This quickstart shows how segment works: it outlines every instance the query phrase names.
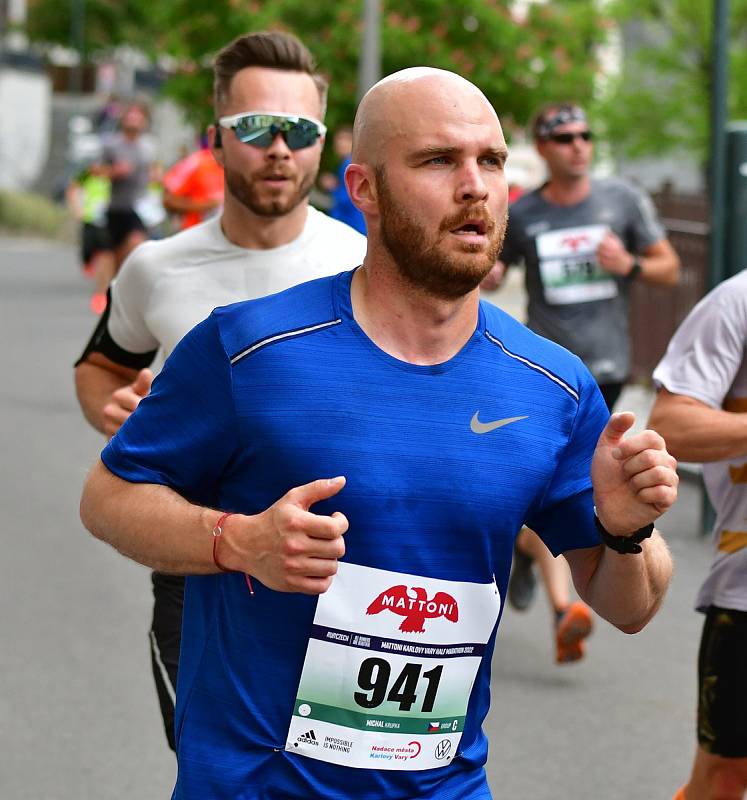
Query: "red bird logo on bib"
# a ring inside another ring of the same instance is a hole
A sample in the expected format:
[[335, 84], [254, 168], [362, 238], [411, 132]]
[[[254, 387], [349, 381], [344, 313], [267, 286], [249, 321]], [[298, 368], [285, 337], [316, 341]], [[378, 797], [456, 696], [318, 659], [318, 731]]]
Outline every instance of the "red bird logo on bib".
[[405, 618], [398, 628], [403, 632], [425, 633], [424, 624], [426, 619], [443, 617], [452, 622], [458, 622], [458, 606], [456, 601], [451, 595], [439, 591], [429, 600], [425, 589], [421, 587], [413, 587], [409, 589], [404, 585], [397, 585], [380, 593], [376, 599], [368, 606], [366, 613], [372, 615], [388, 610]]
[[581, 235], [564, 237], [560, 242], [561, 246], [566, 245], [575, 253], [581, 245], [591, 244], [589, 236], [583, 234]]

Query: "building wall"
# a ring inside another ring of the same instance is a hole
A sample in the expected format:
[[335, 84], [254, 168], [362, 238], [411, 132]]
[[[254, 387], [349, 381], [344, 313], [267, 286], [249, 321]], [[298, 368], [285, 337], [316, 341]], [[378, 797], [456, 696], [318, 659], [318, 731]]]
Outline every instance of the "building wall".
[[41, 174], [46, 164], [50, 146], [50, 131], [51, 83], [44, 73], [0, 65], [0, 108], [4, 109], [3, 122], [0, 126], [0, 189], [23, 190], [34, 184]]

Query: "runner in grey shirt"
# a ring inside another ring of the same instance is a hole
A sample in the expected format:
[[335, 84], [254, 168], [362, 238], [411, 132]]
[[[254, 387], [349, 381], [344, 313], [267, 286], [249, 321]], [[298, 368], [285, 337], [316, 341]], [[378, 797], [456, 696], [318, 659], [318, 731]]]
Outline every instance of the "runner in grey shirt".
[[488, 289], [498, 284], [505, 267], [521, 261], [525, 262], [529, 328], [561, 344], [582, 358], [596, 379], [609, 407], [613, 406], [629, 374], [628, 297], [630, 283], [635, 280], [662, 285], [676, 285], [680, 263], [658, 219], [648, 194], [618, 178], [592, 179], [589, 173], [593, 156], [593, 138], [585, 114], [576, 104], [552, 104], [541, 110], [532, 125], [535, 144], [548, 169], [549, 178], [542, 187], [518, 199], [510, 208], [508, 229], [500, 262], [485, 285]]
[[546, 198], [547, 185], [522, 197], [512, 206], [507, 234], [501, 258], [507, 265], [524, 260], [528, 304], [527, 315], [529, 327], [537, 333], [561, 344], [582, 358], [601, 387], [623, 385], [630, 372], [628, 321], [629, 282], [636, 277], [636, 269], [631, 276], [607, 271], [599, 263], [597, 251], [603, 240], [611, 233], [621, 242], [626, 255], [643, 253], [651, 246], [663, 240], [665, 235], [648, 195], [615, 177], [590, 181], [589, 194], [579, 202], [565, 206], [554, 203]]
[[148, 110], [139, 103], [132, 103], [125, 108], [120, 118], [118, 131], [104, 139], [102, 150], [102, 161], [91, 168], [92, 173], [109, 178], [111, 183], [111, 195], [107, 215], [107, 224], [111, 257], [105, 260], [96, 276], [96, 287], [90, 308], [100, 314], [105, 308], [105, 294], [110, 282], [129, 253], [139, 244], [148, 238], [147, 227], [138, 210], [138, 205], [145, 201], [155, 158], [155, 147], [145, 132], [149, 124]]
[[[667, 239], [647, 194], [618, 178], [592, 179], [589, 174], [593, 155], [592, 133], [583, 110], [575, 104], [555, 103], [542, 108], [532, 125], [536, 149], [546, 163], [549, 177], [542, 187], [519, 198], [510, 208], [506, 238], [500, 259], [482, 286], [488, 290], [498, 286], [507, 266], [524, 261], [528, 298], [527, 318], [530, 329], [560, 344], [580, 357], [594, 376], [611, 411], [630, 373], [628, 299], [630, 282], [638, 280], [661, 285], [673, 285], [678, 281], [679, 259]], [[555, 616], [556, 662], [568, 664], [584, 656], [584, 640], [592, 631], [592, 617], [582, 602], [571, 602], [569, 573], [563, 559], [554, 559], [539, 538], [526, 528], [518, 538], [508, 598], [513, 607], [524, 610], [530, 604], [536, 584], [532, 569], [533, 560], [538, 560]]]
[[113, 134], [103, 144], [103, 155], [106, 162], [111, 165], [127, 165], [112, 182], [110, 209], [117, 210], [130, 210], [135, 208], [139, 200], [145, 195], [150, 180], [151, 164], [156, 159], [152, 141], [144, 135], [140, 135], [135, 138], [129, 138], [121, 132]]

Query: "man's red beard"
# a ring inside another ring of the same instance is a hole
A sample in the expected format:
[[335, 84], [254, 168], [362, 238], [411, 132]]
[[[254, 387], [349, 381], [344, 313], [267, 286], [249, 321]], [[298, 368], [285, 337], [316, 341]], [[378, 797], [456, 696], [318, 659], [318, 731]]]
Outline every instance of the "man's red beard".
[[[437, 237], [430, 236], [425, 228], [416, 221], [409, 211], [395, 199], [388, 185], [383, 168], [377, 167], [376, 172], [376, 184], [379, 202], [380, 228], [382, 241], [405, 280], [413, 286], [441, 299], [458, 299], [477, 287], [493, 267], [501, 249], [506, 229], [507, 215], [498, 222], [484, 204], [477, 204], [441, 221]], [[461, 249], [464, 254], [443, 252], [441, 241], [467, 222], [480, 220], [484, 225], [488, 243], [487, 247], [477, 243], [463, 242]]]

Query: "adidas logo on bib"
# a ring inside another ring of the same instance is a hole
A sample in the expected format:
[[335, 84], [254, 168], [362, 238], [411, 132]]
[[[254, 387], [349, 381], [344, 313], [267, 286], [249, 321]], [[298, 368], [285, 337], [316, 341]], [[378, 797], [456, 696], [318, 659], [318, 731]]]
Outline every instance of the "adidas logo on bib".
[[319, 742], [317, 739], [313, 729], [299, 736], [296, 741], [296, 747], [299, 744], [305, 744], [315, 746], [319, 746]]

